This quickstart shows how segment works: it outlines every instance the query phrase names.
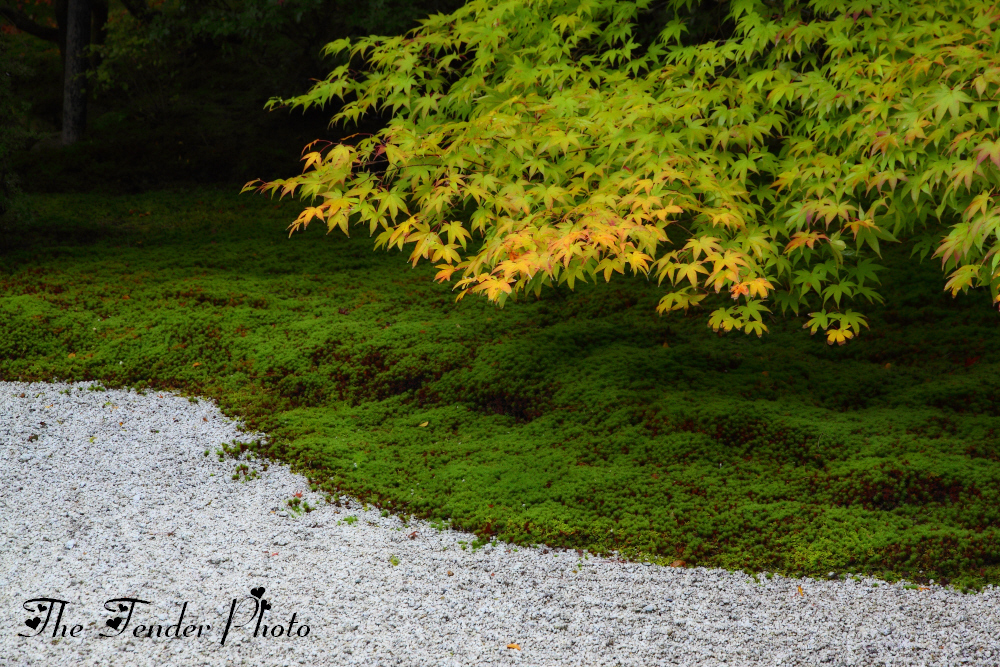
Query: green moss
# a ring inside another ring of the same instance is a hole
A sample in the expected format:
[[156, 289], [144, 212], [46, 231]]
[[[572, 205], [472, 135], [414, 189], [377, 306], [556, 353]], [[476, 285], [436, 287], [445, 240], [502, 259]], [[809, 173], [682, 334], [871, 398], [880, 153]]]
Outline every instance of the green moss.
[[499, 309], [471, 297], [457, 304], [448, 285], [434, 284], [432, 267], [409, 268], [398, 254], [375, 252], [367, 235], [349, 239], [314, 228], [288, 240], [284, 232], [297, 207], [211, 190], [114, 198], [79, 195], [33, 197], [41, 223], [9, 240], [0, 257], [0, 377], [10, 380], [68, 379], [89, 382], [94, 390], [124, 385], [210, 397], [227, 413], [269, 433], [267, 442], [225, 444], [219, 455], [249, 453], [290, 462], [323, 494], [347, 493], [398, 515], [415, 515], [476, 533], [479, 546], [493, 539], [622, 553], [636, 559], [779, 573], [825, 575], [830, 570], [974, 586], [1000, 582], [1000, 465], [998, 461], [1000, 330], [984, 296], [945, 297], [939, 267], [906, 263], [904, 250], [886, 259], [886, 308], [871, 310], [872, 332], [841, 348], [804, 334], [798, 320], [774, 320], [769, 337], [713, 336], [701, 317], [657, 317], [657, 286], [636, 279], [555, 292]]

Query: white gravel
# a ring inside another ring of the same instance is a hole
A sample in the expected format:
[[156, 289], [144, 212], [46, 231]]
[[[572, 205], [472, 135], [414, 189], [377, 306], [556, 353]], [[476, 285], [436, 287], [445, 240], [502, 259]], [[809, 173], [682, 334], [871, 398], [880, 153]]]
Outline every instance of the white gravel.
[[[252, 440], [210, 403], [158, 392], [86, 391], [88, 385], [0, 383], [0, 665], [471, 665], [522, 663], [534, 665], [794, 665], [996, 665], [1000, 660], [1000, 591], [993, 587], [975, 596], [937, 587], [917, 591], [868, 579], [828, 581], [752, 578], [740, 572], [648, 566], [592, 557], [582, 561], [575, 552], [497, 546], [462, 550], [472, 536], [361, 509], [353, 499], [340, 509], [309, 492], [304, 479], [275, 464], [248, 483], [231, 479], [236, 462], [202, 454], [234, 439]], [[242, 600], [232, 625], [245, 621], [258, 603], [249, 590], [266, 587], [264, 625], [284, 625], [296, 614], [292, 637], [253, 637], [254, 622], [231, 628], [224, 647], [220, 640], [234, 599]], [[34, 597], [67, 600], [60, 623], [69, 633], [53, 640], [54, 614], [39, 636], [24, 623], [47, 613], [24, 603]], [[106, 600], [140, 597], [123, 635], [101, 638], [118, 611], [105, 611]], [[186, 602], [183, 626], [212, 626], [179, 638], [135, 636], [136, 625], [171, 627]], [[277, 511], [297, 492], [319, 509], [297, 517]]]

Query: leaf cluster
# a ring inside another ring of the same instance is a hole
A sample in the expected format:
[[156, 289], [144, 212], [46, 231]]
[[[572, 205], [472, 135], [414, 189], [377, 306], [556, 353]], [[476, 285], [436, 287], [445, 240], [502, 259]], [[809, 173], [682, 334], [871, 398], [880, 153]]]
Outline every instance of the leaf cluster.
[[[390, 112], [393, 120], [382, 131], [333, 145], [305, 148], [303, 175], [246, 187], [310, 200], [290, 230], [304, 229], [314, 219], [347, 233], [351, 223], [368, 227], [379, 247], [410, 248], [410, 262], [433, 261], [441, 281], [455, 279], [459, 295], [480, 294], [500, 304], [519, 293], [634, 271], [666, 287], [658, 311], [686, 310], [713, 294], [728, 293], [736, 304], [715, 309], [708, 322], [717, 331], [767, 332], [766, 313], [812, 308], [806, 327], [841, 345], [868, 324], [849, 304], [878, 301], [880, 243], [918, 235], [915, 254], [941, 257], [950, 293], [985, 287], [1000, 302], [1000, 150], [998, 9], [975, 1], [733, 0], [725, 5], [725, 34], [717, 39], [705, 26], [705, 10], [683, 0], [654, 4], [647, 0], [474, 0], [452, 14], [432, 16], [408, 36], [337, 40], [325, 48], [341, 63], [306, 94], [270, 104], [300, 107], [341, 103], [331, 122], [349, 124], [371, 114]], [[649, 39], [650, 17], [656, 17], [659, 33]]]

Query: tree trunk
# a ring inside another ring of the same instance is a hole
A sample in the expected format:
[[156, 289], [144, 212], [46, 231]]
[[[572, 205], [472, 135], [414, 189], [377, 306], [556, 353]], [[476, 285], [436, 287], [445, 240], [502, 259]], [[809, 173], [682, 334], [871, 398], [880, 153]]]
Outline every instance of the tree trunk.
[[64, 53], [64, 77], [62, 145], [71, 145], [82, 138], [86, 125], [87, 95], [85, 74], [88, 63], [86, 49], [90, 44], [91, 21], [92, 17], [91, 0], [69, 0], [67, 4], [66, 25], [66, 45]]

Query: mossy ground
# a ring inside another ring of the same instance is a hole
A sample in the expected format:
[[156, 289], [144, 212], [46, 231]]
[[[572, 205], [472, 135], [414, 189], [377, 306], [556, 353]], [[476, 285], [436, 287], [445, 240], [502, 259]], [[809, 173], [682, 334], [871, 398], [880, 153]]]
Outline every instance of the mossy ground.
[[545, 543], [696, 565], [820, 575], [836, 570], [976, 586], [1000, 582], [999, 317], [984, 294], [946, 297], [937, 264], [907, 262], [906, 251], [886, 258], [890, 270], [882, 274], [887, 307], [870, 309], [872, 330], [844, 347], [831, 347], [801, 329], [802, 320], [776, 318], [765, 338], [711, 334], [703, 312], [659, 317], [654, 310], [660, 291], [642, 278], [547, 292], [500, 309], [472, 296], [456, 304], [450, 286], [433, 283], [431, 266], [408, 267], [400, 253], [375, 252], [366, 233], [350, 239], [315, 228], [288, 240], [284, 228], [299, 208], [229, 191], [191, 190], [131, 196], [34, 195], [35, 225], [5, 233], [0, 251], [0, 378], [98, 380], [108, 386], [175, 388], [216, 398], [225, 411], [273, 434], [266, 453], [293, 463], [323, 488], [349, 493], [393, 511], [451, 520], [454, 526], [520, 543]]

